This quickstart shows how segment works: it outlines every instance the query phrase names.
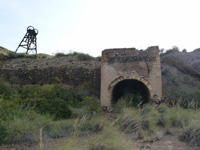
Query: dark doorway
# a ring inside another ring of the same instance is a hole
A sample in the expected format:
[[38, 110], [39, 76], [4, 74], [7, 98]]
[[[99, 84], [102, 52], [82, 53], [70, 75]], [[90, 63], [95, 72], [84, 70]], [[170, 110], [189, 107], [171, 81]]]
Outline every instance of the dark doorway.
[[112, 93], [112, 103], [115, 104], [119, 99], [124, 97], [128, 95], [133, 95], [135, 97], [134, 102], [136, 104], [143, 103], [147, 103], [149, 101], [150, 95], [149, 91], [145, 84], [137, 80], [132, 79], [129, 79], [121, 81], [114, 86]]

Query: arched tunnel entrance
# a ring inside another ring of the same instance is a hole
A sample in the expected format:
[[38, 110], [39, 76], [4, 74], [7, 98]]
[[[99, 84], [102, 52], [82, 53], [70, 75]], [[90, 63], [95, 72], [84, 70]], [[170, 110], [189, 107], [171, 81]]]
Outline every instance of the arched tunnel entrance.
[[141, 103], [146, 103], [148, 102], [150, 98], [150, 94], [149, 90], [145, 84], [140, 81], [133, 79], [127, 79], [119, 82], [114, 86], [112, 93], [112, 104], [114, 104], [121, 98], [129, 98], [135, 106]]

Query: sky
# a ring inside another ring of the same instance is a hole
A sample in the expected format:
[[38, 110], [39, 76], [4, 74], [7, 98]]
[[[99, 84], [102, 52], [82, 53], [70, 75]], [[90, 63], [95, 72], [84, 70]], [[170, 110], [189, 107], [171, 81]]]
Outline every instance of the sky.
[[39, 31], [37, 38], [38, 53], [44, 53], [54, 55], [58, 52], [67, 53], [75, 51], [89, 54], [93, 56], [100, 56], [102, 51], [102, 50], [110, 48], [127, 48], [134, 47], [138, 49], [145, 49], [150, 46], [159, 46], [159, 48], [169, 49], [174, 46], [178, 46], [180, 50], [185, 49], [188, 51], [192, 51], [195, 49], [200, 47], [200, 20], [199, 16], [200, 12], [199, 8], [200, 4], [200, 0], [0, 0], [0, 45], [14, 52], [24, 36], [26, 32], [26, 28], [31, 25]]

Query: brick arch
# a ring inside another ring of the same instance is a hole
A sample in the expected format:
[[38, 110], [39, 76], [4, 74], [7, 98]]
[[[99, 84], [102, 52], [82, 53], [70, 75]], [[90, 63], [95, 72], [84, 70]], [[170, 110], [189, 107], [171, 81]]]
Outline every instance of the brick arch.
[[116, 85], [120, 82], [124, 80], [136, 80], [141, 82], [146, 86], [149, 91], [150, 96], [149, 94], [150, 99], [152, 96], [152, 87], [148, 81], [143, 78], [139, 76], [136, 76], [128, 77], [121, 76], [113, 80], [110, 84], [108, 88], [108, 91], [110, 94], [109, 98], [111, 102], [112, 98], [112, 95], [113, 89], [115, 86]]

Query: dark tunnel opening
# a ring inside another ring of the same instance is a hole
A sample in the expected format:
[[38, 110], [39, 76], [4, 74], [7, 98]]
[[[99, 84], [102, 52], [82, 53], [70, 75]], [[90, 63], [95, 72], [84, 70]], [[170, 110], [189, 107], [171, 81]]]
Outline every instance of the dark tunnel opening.
[[112, 92], [112, 104], [115, 104], [120, 98], [124, 98], [128, 96], [128, 97], [134, 104], [135, 105], [146, 103], [148, 102], [150, 98], [150, 94], [148, 89], [146, 85], [140, 81], [132, 79], [128, 79], [120, 82], [115, 85]]

